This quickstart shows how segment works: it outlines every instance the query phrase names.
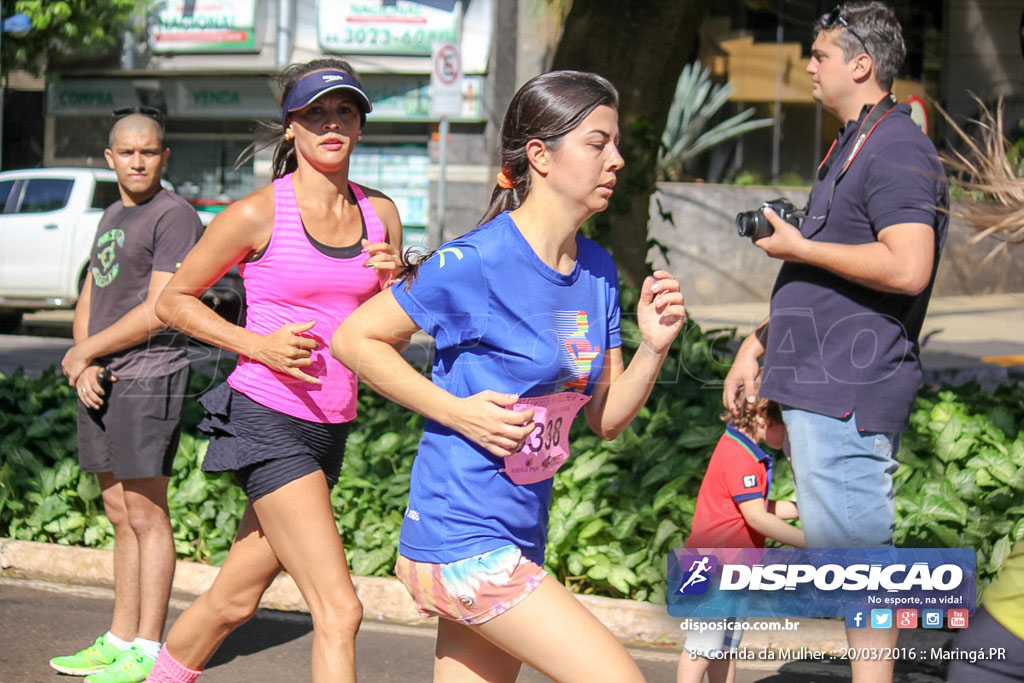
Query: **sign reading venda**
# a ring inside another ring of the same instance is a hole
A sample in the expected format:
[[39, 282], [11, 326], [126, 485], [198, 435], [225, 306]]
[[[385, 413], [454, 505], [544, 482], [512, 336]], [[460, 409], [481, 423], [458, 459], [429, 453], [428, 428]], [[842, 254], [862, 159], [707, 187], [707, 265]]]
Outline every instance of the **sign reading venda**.
[[256, 11], [256, 0], [166, 0], [157, 14], [156, 21], [152, 28], [150, 45], [155, 53], [247, 51], [259, 50], [255, 39]]
[[667, 597], [669, 614], [675, 617], [774, 617], [779, 616], [844, 617], [851, 609], [926, 608], [961, 608], [973, 612], [975, 605], [976, 556], [974, 550], [921, 548], [729, 549], [683, 548], [669, 551], [667, 571]]

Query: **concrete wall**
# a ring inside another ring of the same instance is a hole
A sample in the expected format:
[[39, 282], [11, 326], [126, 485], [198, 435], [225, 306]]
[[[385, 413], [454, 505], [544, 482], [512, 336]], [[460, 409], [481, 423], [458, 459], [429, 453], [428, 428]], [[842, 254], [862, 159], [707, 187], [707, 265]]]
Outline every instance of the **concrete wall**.
[[[666, 265], [681, 281], [689, 304], [735, 303], [768, 300], [780, 263], [769, 258], [749, 241], [736, 236], [734, 219], [737, 212], [757, 208], [763, 201], [784, 196], [798, 206], [804, 206], [807, 193], [806, 189], [759, 187], [742, 187], [688, 183], [661, 183], [651, 202], [650, 235], [669, 248], [668, 263], [653, 249], [650, 259], [658, 266]], [[992, 240], [971, 244], [973, 233], [959, 219], [953, 219], [939, 268], [934, 295], [946, 296], [1024, 291], [1024, 247], [1012, 248], [987, 263], [982, 262], [995, 244]], [[662, 210], [671, 214], [675, 225], [659, 215], [659, 201]]]

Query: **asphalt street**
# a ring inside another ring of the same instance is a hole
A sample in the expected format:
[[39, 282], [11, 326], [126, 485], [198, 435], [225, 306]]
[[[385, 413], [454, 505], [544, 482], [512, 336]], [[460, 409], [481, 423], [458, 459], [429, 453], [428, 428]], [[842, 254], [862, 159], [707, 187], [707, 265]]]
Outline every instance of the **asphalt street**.
[[[51, 670], [47, 662], [52, 655], [71, 653], [89, 644], [108, 627], [113, 594], [111, 589], [48, 583], [26, 579], [0, 577], [0, 683], [55, 683], [72, 680]], [[230, 635], [210, 663], [201, 680], [205, 683], [228, 683], [255, 681], [266, 683], [301, 683], [309, 680], [309, 656], [312, 640], [312, 623], [308, 614], [260, 610], [254, 619]], [[370, 682], [420, 683], [431, 680], [435, 626], [430, 621], [424, 626], [364, 621], [357, 640], [358, 680]], [[844, 683], [850, 680], [848, 663], [835, 658], [809, 659], [787, 662], [739, 661], [737, 683]], [[678, 652], [667, 648], [630, 647], [630, 652], [650, 683], [674, 683]], [[931, 661], [897, 662], [895, 683], [941, 683], [946, 678], [944, 665]], [[168, 619], [168, 625], [190, 603], [186, 595], [173, 598]], [[525, 666], [517, 681], [531, 683], [551, 680]]]
[[[56, 654], [68, 654], [89, 644], [108, 627], [113, 595], [111, 589], [52, 584], [29, 580], [0, 578], [0, 683], [56, 683], [69, 680], [49, 668], [47, 660]], [[219, 649], [200, 681], [215, 683], [249, 681], [299, 683], [309, 680], [309, 664], [313, 625], [308, 614], [261, 610], [255, 618], [232, 634]], [[358, 680], [409, 683], [431, 681], [435, 625], [421, 626], [364, 621], [357, 639]], [[677, 653], [639, 648], [633, 653], [650, 682], [673, 682]], [[541, 674], [524, 668], [518, 680], [525, 683], [550, 680]], [[168, 624], [188, 605], [189, 599], [173, 599]], [[740, 679], [744, 683], [765, 679], [763, 675]]]

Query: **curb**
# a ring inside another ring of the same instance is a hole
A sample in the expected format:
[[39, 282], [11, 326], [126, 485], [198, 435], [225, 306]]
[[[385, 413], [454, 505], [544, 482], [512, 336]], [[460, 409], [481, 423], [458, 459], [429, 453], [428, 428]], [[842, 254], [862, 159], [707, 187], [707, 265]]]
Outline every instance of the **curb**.
[[[0, 538], [0, 571], [15, 577], [74, 584], [111, 587], [113, 583], [113, 551]], [[665, 607], [644, 602], [578, 594], [576, 598], [621, 640], [630, 643], [679, 648], [685, 638], [678, 619], [668, 615]], [[780, 624], [780, 630], [744, 631], [743, 648], [749, 650], [807, 649], [818, 652], [836, 652], [848, 645], [842, 620], [800, 618], [787, 620], [800, 626], [796, 629], [784, 630], [785, 619], [767, 619], [758, 621]], [[416, 623], [423, 621], [405, 588], [397, 579], [352, 576], [356, 591], [363, 605], [364, 619]], [[196, 597], [210, 587], [219, 568], [190, 561], [177, 560], [172, 590]], [[260, 604], [262, 608], [286, 611], [309, 612], [293, 580], [283, 572], [265, 593]]]

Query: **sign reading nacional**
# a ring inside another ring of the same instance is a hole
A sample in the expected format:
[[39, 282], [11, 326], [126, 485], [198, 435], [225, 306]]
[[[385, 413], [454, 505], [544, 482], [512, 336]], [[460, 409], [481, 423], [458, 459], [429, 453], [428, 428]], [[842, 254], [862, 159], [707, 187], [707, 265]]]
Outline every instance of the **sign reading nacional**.
[[318, 0], [318, 37], [321, 48], [326, 51], [347, 54], [380, 54], [429, 55], [433, 43], [456, 43], [459, 37], [459, 25], [462, 15], [462, 0], [396, 0], [387, 4], [382, 0]]
[[154, 53], [235, 52], [258, 51], [255, 34], [256, 18], [256, 0], [166, 0], [157, 14], [151, 33], [150, 43]]

